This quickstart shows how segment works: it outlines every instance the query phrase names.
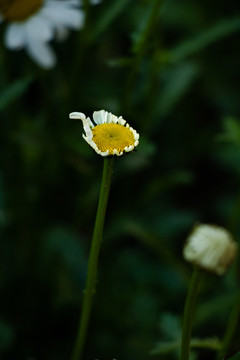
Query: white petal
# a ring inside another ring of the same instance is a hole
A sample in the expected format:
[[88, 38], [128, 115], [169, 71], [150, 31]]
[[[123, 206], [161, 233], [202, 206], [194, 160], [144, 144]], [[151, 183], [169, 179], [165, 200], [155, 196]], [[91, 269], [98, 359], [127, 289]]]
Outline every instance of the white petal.
[[69, 114], [69, 117], [72, 119], [82, 119], [80, 120], [86, 119], [86, 118], [85, 114], [84, 114], [80, 112], [73, 112]]
[[97, 5], [101, 3], [101, 0], [90, 0], [90, 3], [93, 5]]
[[60, 25], [68, 27], [74, 29], [78, 29], [82, 27], [83, 26], [85, 17], [84, 12], [78, 9], [65, 8], [61, 7], [57, 8], [58, 7], [45, 7], [40, 11], [41, 15], [48, 19], [55, 25]]
[[12, 49], [18, 49], [22, 48], [25, 44], [26, 40], [25, 28], [25, 24], [15, 24], [13, 23], [8, 26], [5, 33], [5, 37], [4, 41], [7, 48]]
[[45, 4], [45, 7], [52, 7], [57, 8], [62, 7], [71, 8], [69, 7], [74, 6], [78, 7], [83, 2], [76, 0], [61, 0], [63, 1], [55, 0], [47, 0]]
[[84, 131], [85, 131], [86, 135], [89, 139], [92, 139], [93, 138], [93, 134], [91, 128], [94, 127], [90, 119], [91, 118], [86, 118], [88, 119], [82, 119]]
[[54, 53], [50, 46], [46, 43], [33, 41], [30, 39], [28, 42], [27, 47], [27, 51], [30, 57], [32, 57], [35, 62], [40, 66], [46, 69], [49, 69], [55, 66], [56, 62], [56, 58]]
[[108, 113], [108, 121], [106, 122], [112, 123], [116, 123], [114, 124], [118, 123], [118, 117], [112, 114], [113, 113]]
[[118, 122], [119, 124], [124, 126], [126, 122], [126, 120], [124, 120], [121, 116], [118, 120]]
[[42, 17], [38, 15], [32, 17], [27, 21], [25, 25], [26, 27], [26, 31], [28, 32], [28, 36], [32, 38], [35, 41], [41, 41], [45, 42], [50, 40], [52, 39], [54, 34], [53, 31], [53, 27], [49, 20]]
[[101, 110], [99, 111], [95, 111], [93, 114], [93, 118], [96, 124], [101, 125], [99, 124], [106, 123], [107, 113], [105, 110]]

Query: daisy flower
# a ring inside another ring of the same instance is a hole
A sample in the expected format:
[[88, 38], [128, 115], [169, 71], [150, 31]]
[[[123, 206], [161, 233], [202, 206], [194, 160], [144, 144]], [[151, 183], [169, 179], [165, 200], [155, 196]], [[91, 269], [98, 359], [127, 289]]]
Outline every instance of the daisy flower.
[[25, 48], [29, 56], [40, 66], [44, 68], [52, 68], [56, 63], [56, 57], [48, 42], [55, 37], [59, 40], [65, 39], [68, 33], [68, 29], [80, 29], [84, 23], [84, 13], [79, 7], [79, 2], [76, 0], [0, 0], [0, 22], [4, 21], [8, 24], [6, 29], [4, 42], [7, 48], [13, 50], [17, 50]]
[[115, 155], [120, 156], [135, 149], [139, 143], [139, 134], [121, 117], [123, 116], [118, 117], [109, 112], [102, 110], [93, 112], [93, 117], [94, 123], [82, 113], [78, 112], [73, 112], [68, 116], [72, 119], [78, 119], [82, 120], [85, 133], [83, 137], [88, 144], [100, 155], [105, 157]]

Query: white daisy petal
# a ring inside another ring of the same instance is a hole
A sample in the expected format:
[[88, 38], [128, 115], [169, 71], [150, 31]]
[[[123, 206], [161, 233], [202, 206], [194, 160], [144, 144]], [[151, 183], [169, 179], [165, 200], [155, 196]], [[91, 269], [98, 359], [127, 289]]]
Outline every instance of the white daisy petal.
[[73, 112], [69, 114], [69, 117], [72, 119], [79, 119], [84, 120], [86, 119], [86, 115], [84, 113], [78, 112]]
[[82, 2], [77, 0], [60, 0], [62, 1], [56, 0], [47, 0], [45, 4], [45, 6], [50, 7], [54, 7], [55, 9], [60, 7], [64, 8], [75, 7], [79, 7], [79, 4], [80, 6]]
[[25, 29], [23, 25], [21, 24], [10, 24], [7, 28], [5, 34], [4, 43], [5, 41], [5, 46], [10, 49], [19, 49], [23, 47], [25, 45], [26, 41]]
[[99, 110], [101, 111], [95, 111], [93, 114], [93, 118], [95, 123], [99, 125], [100, 124], [104, 123], [105, 121], [104, 122], [105, 111], [103, 110]]
[[92, 124], [89, 118], [86, 119], [81, 121], [83, 121], [83, 127], [87, 137], [90, 139], [92, 139], [93, 135], [91, 128], [92, 127], [91, 124]]
[[101, 0], [90, 0], [91, 5], [97, 5], [101, 3]]
[[52, 25], [49, 21], [49, 20], [42, 17], [37, 16], [33, 16], [27, 21], [25, 26], [28, 33], [28, 36], [37, 41], [42, 41], [46, 42], [51, 40], [54, 34]]
[[84, 24], [85, 15], [84, 14], [81, 10], [77, 9], [59, 7], [57, 11], [56, 12], [56, 8], [52, 7], [45, 7], [41, 10], [41, 14], [45, 17], [50, 20], [55, 24], [62, 25], [73, 29], [77, 29], [81, 28]]
[[42, 42], [36, 42], [31, 39], [28, 39], [27, 47], [27, 51], [30, 57], [32, 57], [38, 65], [46, 69], [49, 69], [55, 66], [56, 62], [56, 58], [54, 53], [50, 46], [46, 43]]

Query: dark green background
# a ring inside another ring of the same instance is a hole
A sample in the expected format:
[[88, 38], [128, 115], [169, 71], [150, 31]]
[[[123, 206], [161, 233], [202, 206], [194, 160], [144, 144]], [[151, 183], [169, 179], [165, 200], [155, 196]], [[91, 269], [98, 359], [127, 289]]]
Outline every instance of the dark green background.
[[[178, 336], [191, 268], [182, 258], [182, 249], [186, 238], [195, 222], [213, 223], [228, 228], [239, 240], [240, 198], [240, 7], [238, 0], [218, 1], [165, 0], [162, 7], [157, 7], [157, 1], [143, 0], [105, 0], [101, 5], [90, 7], [85, 28], [73, 33], [66, 42], [52, 44], [58, 56], [58, 64], [53, 70], [43, 71], [29, 59], [24, 51], [16, 52], [7, 51], [1, 40], [0, 55], [0, 160], [0, 358], [4, 360], [69, 360], [75, 337], [85, 283], [87, 263], [100, 183], [103, 159], [93, 152], [82, 138], [82, 122], [68, 119], [69, 112], [80, 111], [90, 117], [95, 110], [104, 109], [124, 118], [140, 133], [140, 144], [137, 151], [116, 160], [100, 258], [97, 289], [84, 359], [116, 360], [178, 359], [177, 352], [154, 356], [149, 354], [157, 342], [174, 339]], [[201, 293], [193, 334], [198, 337], [222, 337], [239, 283], [238, 260], [225, 277], [220, 278], [207, 274]], [[196, 353], [196, 359], [215, 359], [215, 351], [200, 351]], [[228, 354], [239, 351], [239, 327]], [[0, 34], [3, 40], [5, 26], [1, 25]]]

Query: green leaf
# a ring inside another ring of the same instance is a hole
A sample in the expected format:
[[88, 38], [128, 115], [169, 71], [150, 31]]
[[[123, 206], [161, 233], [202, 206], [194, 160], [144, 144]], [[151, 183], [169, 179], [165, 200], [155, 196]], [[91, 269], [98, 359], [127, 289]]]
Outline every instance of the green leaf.
[[0, 353], [4, 351], [10, 347], [11, 346], [14, 339], [14, 332], [12, 327], [7, 323], [1, 319], [0, 320]]
[[162, 79], [164, 83], [163, 87], [160, 92], [158, 98], [156, 105], [156, 112], [161, 114], [162, 116], [166, 116], [175, 106], [179, 101], [186, 93], [190, 88], [193, 82], [196, 78], [199, 72], [198, 68], [195, 64], [191, 63], [183, 63], [176, 67], [169, 70], [164, 73], [164, 78]]
[[107, 61], [107, 65], [110, 67], [115, 68], [121, 68], [126, 67], [132, 64], [132, 59], [128, 57], [123, 57], [121, 58], [111, 59]]
[[116, 1], [110, 2], [111, 5], [109, 7], [105, 8], [105, 10], [96, 22], [95, 21], [94, 27], [90, 36], [93, 39], [95, 39], [105, 31], [115, 19], [124, 9], [128, 4], [131, 0], [120, 0]]
[[14, 101], [18, 99], [19, 97], [23, 95], [32, 81], [32, 78], [28, 78], [30, 77], [26, 78], [25, 78], [18, 80], [8, 87], [1, 93], [0, 94], [0, 110], [3, 110]]
[[168, 342], [158, 342], [155, 346], [150, 352], [151, 355], [167, 354], [168, 353], [178, 349], [180, 346], [180, 340], [176, 341]]
[[188, 56], [193, 54], [201, 50], [207, 46], [235, 32], [240, 30], [240, 16], [234, 18], [226, 20], [222, 20], [222, 21], [216, 24], [211, 28], [201, 33], [193, 38], [187, 40], [182, 43], [170, 52], [169, 57], [169, 62], [173, 63], [178, 62], [182, 60]]
[[217, 139], [221, 141], [230, 142], [238, 146], [240, 146], [240, 125], [239, 121], [235, 118], [231, 117], [228, 117], [224, 119], [223, 125], [224, 129], [223, 133], [218, 136]]
[[196, 313], [194, 322], [195, 326], [199, 326], [203, 324], [207, 321], [213, 321], [215, 317], [218, 317], [222, 315], [223, 309], [230, 309], [235, 298], [236, 294], [235, 292], [227, 292], [225, 293], [224, 293], [220, 296], [215, 296], [205, 302], [199, 304]]
[[[166, 354], [175, 350], [179, 349], [181, 345], [181, 341], [179, 338], [178, 340], [172, 341], [167, 341], [157, 342], [155, 346], [151, 351], [150, 354], [153, 355]], [[215, 337], [213, 338], [204, 338], [206, 339], [192, 338], [191, 341], [191, 348], [201, 348], [215, 350], [219, 350], [221, 347], [221, 343], [219, 339]]]
[[180, 322], [178, 317], [172, 314], [168, 313], [164, 314], [163, 314], [160, 320], [160, 327], [161, 331], [167, 338], [175, 340], [180, 338], [181, 335]]
[[212, 338], [208, 338], [202, 339], [196, 338], [192, 338], [191, 343], [191, 347], [194, 348], [202, 348], [215, 350], [219, 350], [221, 347], [221, 342], [218, 338], [214, 337]]

